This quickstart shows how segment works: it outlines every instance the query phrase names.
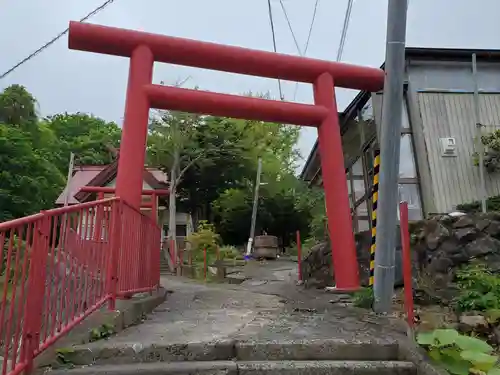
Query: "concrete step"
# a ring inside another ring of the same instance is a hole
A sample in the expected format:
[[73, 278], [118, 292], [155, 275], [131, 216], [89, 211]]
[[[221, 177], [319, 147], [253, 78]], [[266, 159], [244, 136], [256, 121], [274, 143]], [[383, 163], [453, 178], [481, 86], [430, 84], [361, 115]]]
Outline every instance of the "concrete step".
[[335, 360], [368, 361], [388, 361], [398, 359], [398, 345], [396, 341], [384, 340], [357, 341], [340, 340], [309, 340], [275, 341], [270, 342], [225, 340], [212, 342], [186, 343], [157, 343], [153, 344], [119, 343], [105, 340], [73, 347], [70, 353], [65, 354], [66, 361], [76, 365], [109, 364], [126, 364], [142, 362], [209, 361], [223, 361], [236, 359], [241, 361], [292, 360]]
[[238, 371], [238, 375], [417, 375], [416, 366], [412, 362], [389, 361], [256, 361], [237, 363]]
[[190, 361], [185, 362], [167, 362], [141, 363], [122, 365], [89, 366], [70, 370], [65, 369], [51, 371], [51, 375], [64, 375], [69, 373], [73, 375], [192, 375], [299, 375], [305, 374], [310, 375], [416, 375], [416, 368], [412, 362], [388, 361]]

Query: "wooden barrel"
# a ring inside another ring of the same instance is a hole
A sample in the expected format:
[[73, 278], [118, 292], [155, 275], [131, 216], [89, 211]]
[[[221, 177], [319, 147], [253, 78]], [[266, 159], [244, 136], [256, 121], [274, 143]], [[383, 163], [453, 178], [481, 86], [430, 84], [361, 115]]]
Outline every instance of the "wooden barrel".
[[256, 236], [254, 239], [254, 257], [258, 258], [273, 259], [277, 259], [278, 249], [278, 238], [275, 236], [265, 235], [260, 236]]

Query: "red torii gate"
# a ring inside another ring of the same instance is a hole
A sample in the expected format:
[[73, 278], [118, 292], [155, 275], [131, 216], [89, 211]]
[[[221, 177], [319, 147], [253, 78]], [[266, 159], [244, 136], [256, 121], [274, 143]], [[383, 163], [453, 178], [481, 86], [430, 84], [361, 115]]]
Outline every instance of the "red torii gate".
[[[332, 256], [336, 285], [340, 289], [350, 290], [359, 288], [358, 270], [342, 148], [334, 86], [360, 90], [377, 91], [383, 88], [384, 72], [378, 69], [222, 45], [123, 29], [75, 22], [70, 22], [69, 33], [69, 49], [126, 57], [130, 57], [130, 66], [116, 187], [117, 195], [139, 210], [141, 202], [142, 181], [148, 125], [148, 113], [150, 108], [181, 111], [219, 116], [317, 127], [330, 238], [332, 242]], [[155, 61], [200, 68], [313, 84], [315, 105], [302, 104], [246, 97], [156, 85], [152, 84], [153, 65]]]

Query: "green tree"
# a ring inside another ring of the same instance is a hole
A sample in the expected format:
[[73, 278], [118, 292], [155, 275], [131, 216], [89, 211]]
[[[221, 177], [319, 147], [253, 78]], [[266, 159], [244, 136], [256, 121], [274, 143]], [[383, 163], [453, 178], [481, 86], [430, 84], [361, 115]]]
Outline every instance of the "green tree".
[[6, 124], [18, 127], [26, 131], [32, 132], [36, 131], [38, 118], [36, 112], [36, 99], [28, 92], [24, 86], [18, 85], [11, 85], [4, 90], [0, 95], [0, 122]]
[[64, 177], [51, 162], [46, 160], [35, 151], [29, 134], [7, 124], [0, 124], [0, 167], [0, 208], [0, 221], [10, 220], [34, 213], [52, 206], [64, 183]]
[[[268, 182], [260, 188], [258, 206], [256, 226], [256, 233], [264, 232], [278, 237], [282, 246], [289, 246], [294, 239], [296, 231], [299, 230], [304, 239], [309, 235], [309, 223], [312, 217], [311, 205], [307, 203], [307, 196], [310, 196], [309, 192], [302, 182], [298, 180], [295, 176], [290, 174], [283, 177], [279, 180]], [[253, 194], [253, 186], [247, 188], [233, 189], [226, 190], [213, 204], [216, 214], [216, 223], [218, 231], [225, 242], [238, 245], [245, 243], [248, 238], [252, 210]]]
[[0, 95], [0, 174], [0, 205], [2, 209], [0, 220], [6, 220], [23, 216], [52, 207], [64, 184], [64, 177], [67, 173], [69, 154], [74, 151], [80, 164], [108, 164], [112, 157], [108, 146], [116, 147], [119, 143], [121, 132], [117, 125], [92, 116], [80, 113], [74, 114], [60, 114], [40, 120], [37, 115], [35, 98], [21, 85], [13, 85], [6, 88]]
[[67, 173], [68, 163], [70, 153], [73, 152], [76, 156], [77, 163], [83, 165], [103, 165], [108, 164], [112, 161], [114, 154], [110, 152], [110, 148], [118, 148], [121, 135], [121, 129], [113, 122], [107, 122], [103, 119], [82, 113], [71, 114], [65, 113], [47, 117], [44, 121], [40, 123], [39, 128], [43, 130], [43, 134], [45, 143], [45, 149], [56, 166], [63, 174]]

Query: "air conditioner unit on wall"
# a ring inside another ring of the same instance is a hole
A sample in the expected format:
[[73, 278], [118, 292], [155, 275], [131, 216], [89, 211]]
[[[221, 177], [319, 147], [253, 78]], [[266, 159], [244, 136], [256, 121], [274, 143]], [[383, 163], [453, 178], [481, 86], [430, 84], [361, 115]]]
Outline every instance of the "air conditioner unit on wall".
[[457, 155], [457, 148], [456, 139], [452, 137], [448, 137], [444, 138], [440, 138], [441, 148], [441, 155], [444, 157], [456, 157]]

